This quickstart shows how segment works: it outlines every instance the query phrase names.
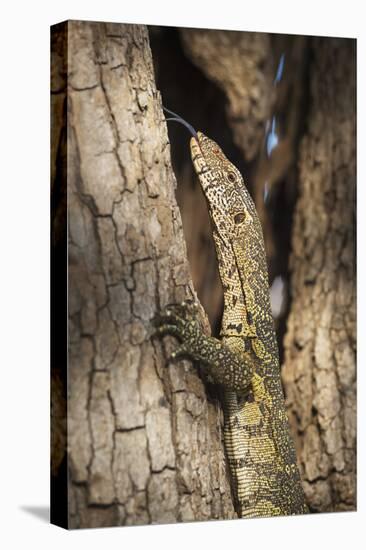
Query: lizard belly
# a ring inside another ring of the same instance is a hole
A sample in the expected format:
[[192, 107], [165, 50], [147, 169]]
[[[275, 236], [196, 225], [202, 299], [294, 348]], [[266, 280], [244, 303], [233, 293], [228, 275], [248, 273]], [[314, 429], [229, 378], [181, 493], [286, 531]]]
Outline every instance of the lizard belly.
[[279, 506], [275, 506], [277, 489], [276, 474], [276, 449], [273, 441], [269, 436], [267, 427], [268, 421], [263, 414], [258, 403], [246, 401], [244, 405], [240, 406], [235, 411], [231, 406], [231, 412], [228, 416], [224, 431], [226, 450], [235, 489], [238, 512], [241, 517], [250, 516], [272, 516], [284, 513]]
[[238, 488], [238, 503], [241, 516], [269, 516], [278, 515], [284, 512], [279, 505], [279, 494], [280, 488], [277, 483], [278, 459], [275, 444], [270, 434], [269, 425], [269, 412], [263, 409], [260, 403], [253, 401], [246, 401], [239, 412], [241, 433], [246, 459], [242, 474], [241, 482]]
[[[232, 392], [226, 392], [225, 397], [226, 420], [224, 429], [225, 445], [235, 492], [237, 510], [240, 517], [262, 517], [302, 513], [306, 511], [303, 504], [303, 498], [298, 471], [295, 459], [282, 450], [287, 448], [286, 442], [289, 435], [284, 427], [284, 420], [279, 413], [283, 411], [269, 397], [263, 401], [256, 401], [252, 391], [244, 398], [240, 399]], [[279, 421], [278, 426], [275, 420], [278, 416]], [[279, 439], [282, 443], [278, 444]]]

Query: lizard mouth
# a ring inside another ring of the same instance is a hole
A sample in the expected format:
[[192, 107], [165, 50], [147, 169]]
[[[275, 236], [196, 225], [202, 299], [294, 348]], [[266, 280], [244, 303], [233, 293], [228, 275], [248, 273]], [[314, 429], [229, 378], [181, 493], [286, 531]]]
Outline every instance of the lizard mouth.
[[194, 166], [196, 172], [199, 177], [210, 170], [204, 156], [200, 143], [205, 135], [198, 131], [196, 135], [198, 137], [192, 137], [190, 141], [190, 147], [192, 162]]
[[178, 114], [163, 106], [163, 110], [169, 115], [166, 119], [166, 121], [172, 121], [177, 122], [181, 124], [186, 127], [192, 136], [190, 142], [191, 157], [196, 172], [199, 177], [202, 174], [206, 171], [208, 171], [208, 166], [204, 158], [203, 152], [201, 146], [201, 142], [205, 136], [200, 132], [195, 130], [194, 127], [185, 120]]

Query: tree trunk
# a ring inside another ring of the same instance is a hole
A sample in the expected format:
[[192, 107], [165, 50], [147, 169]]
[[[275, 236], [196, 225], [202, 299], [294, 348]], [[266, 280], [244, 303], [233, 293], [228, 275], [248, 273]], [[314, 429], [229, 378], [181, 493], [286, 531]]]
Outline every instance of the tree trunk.
[[355, 217], [355, 42], [350, 40], [321, 38], [312, 40], [311, 52], [310, 83], [311, 92], [307, 131], [301, 142], [300, 157], [299, 199], [296, 206], [292, 239], [291, 272], [291, 289], [292, 301], [285, 341], [285, 360], [283, 374], [291, 425], [295, 435], [306, 495], [311, 509], [317, 511], [354, 510], [356, 506], [356, 379], [355, 364], [356, 342]]
[[[162, 343], [151, 339], [151, 321], [156, 312], [167, 304], [196, 296], [189, 273], [181, 219], [174, 193], [176, 183], [170, 161], [170, 150], [160, 97], [156, 89], [147, 29], [138, 25], [104, 24], [73, 21], [53, 27], [52, 35], [52, 141], [53, 253], [61, 266], [68, 267], [69, 350], [67, 376], [68, 513], [66, 522], [54, 515], [55, 522], [71, 528], [172, 522], [235, 517], [221, 439], [221, 417], [215, 396], [208, 396], [195, 367], [188, 362], [167, 365], [166, 358], [175, 341], [168, 338]], [[54, 436], [52, 448], [54, 501], [57, 501], [66, 441], [62, 419], [65, 414], [65, 360], [57, 362], [54, 345], [52, 370], [54, 382], [52, 396]], [[56, 245], [66, 233], [66, 193], [68, 250]], [[67, 181], [62, 171], [67, 151]], [[60, 320], [53, 324], [53, 334], [63, 324]], [[62, 303], [54, 312], [62, 313]], [[53, 270], [53, 289], [56, 274]]]

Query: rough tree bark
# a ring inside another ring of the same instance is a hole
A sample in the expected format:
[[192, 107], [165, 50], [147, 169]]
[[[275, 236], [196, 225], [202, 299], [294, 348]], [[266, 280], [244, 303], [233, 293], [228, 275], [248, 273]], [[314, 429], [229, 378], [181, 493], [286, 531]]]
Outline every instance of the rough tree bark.
[[291, 277], [292, 302], [285, 341], [285, 361], [283, 374], [291, 425], [296, 436], [298, 452], [306, 494], [311, 509], [318, 511], [351, 510], [356, 508], [356, 373], [355, 369], [356, 335], [355, 220], [355, 44], [354, 40], [326, 39], [313, 39], [310, 73], [311, 103], [306, 134], [302, 139], [300, 154], [299, 198], [296, 208], [292, 238]]
[[[147, 32], [144, 26], [79, 22], [69, 22], [53, 28], [52, 129], [52, 155], [54, 211], [54, 233], [59, 218], [65, 222], [65, 209], [56, 197], [66, 195], [57, 188], [67, 180], [56, 174], [64, 163], [58, 163], [65, 135], [65, 118], [67, 101], [67, 165], [69, 357], [67, 380], [68, 495], [69, 499], [68, 526], [72, 528], [184, 521], [235, 517], [221, 438], [221, 421], [217, 400], [209, 397], [195, 368], [188, 362], [166, 365], [166, 358], [174, 343], [168, 338], [162, 343], [150, 340], [151, 318], [166, 304], [195, 296], [187, 262], [181, 219], [174, 193], [176, 183], [170, 162], [170, 150], [160, 96], [156, 89]], [[60, 377], [56, 374], [52, 399], [56, 421], [63, 409]], [[56, 480], [62, 459], [62, 436], [53, 440], [53, 473]]]

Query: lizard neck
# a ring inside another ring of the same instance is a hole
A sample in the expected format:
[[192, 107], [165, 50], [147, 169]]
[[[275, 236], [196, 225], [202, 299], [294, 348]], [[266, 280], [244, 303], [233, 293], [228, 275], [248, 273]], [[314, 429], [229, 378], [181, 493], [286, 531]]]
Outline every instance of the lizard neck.
[[225, 262], [219, 269], [224, 292], [224, 307], [221, 330], [221, 336], [230, 337], [228, 336], [244, 337], [255, 336], [253, 320], [248, 313], [246, 306], [245, 296], [243, 290], [239, 272], [235, 264]]
[[267, 331], [274, 329], [269, 296], [268, 275], [263, 242], [259, 242], [258, 235], [254, 242], [260, 243], [255, 247], [251, 244], [254, 237], [248, 234], [248, 238], [234, 240], [229, 244], [224, 242], [217, 233], [213, 231], [213, 236], [217, 253], [219, 273], [224, 293], [224, 308], [221, 332], [221, 336], [225, 337], [234, 336], [254, 338], [258, 335], [258, 326], [264, 324], [263, 328]]

